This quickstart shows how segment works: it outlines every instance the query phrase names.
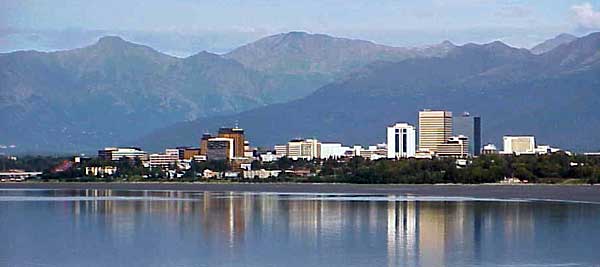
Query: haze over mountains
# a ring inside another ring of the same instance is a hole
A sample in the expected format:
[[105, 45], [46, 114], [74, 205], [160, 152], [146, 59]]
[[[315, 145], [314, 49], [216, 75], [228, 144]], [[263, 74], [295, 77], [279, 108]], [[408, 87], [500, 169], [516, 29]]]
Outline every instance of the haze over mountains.
[[382, 141], [383, 126], [398, 121], [414, 122], [418, 109], [441, 108], [457, 111], [468, 111], [484, 116], [484, 141], [496, 141], [504, 133], [537, 134], [542, 141], [575, 149], [584, 149], [600, 143], [596, 133], [600, 125], [595, 109], [598, 103], [600, 43], [597, 33], [568, 42], [565, 37], [537, 50], [538, 55], [523, 49], [515, 49], [499, 42], [483, 45], [470, 44], [458, 47], [447, 42], [426, 48], [398, 48], [379, 45], [370, 42], [293, 32], [268, 37], [242, 47], [222, 56], [204, 52], [185, 58], [167, 56], [148, 47], [127, 42], [117, 37], [105, 37], [92, 46], [68, 51], [45, 53], [30, 51], [0, 54], [0, 116], [3, 126], [0, 136], [0, 143], [15, 144], [23, 151], [91, 151], [107, 145], [141, 145], [152, 150], [159, 150], [172, 145], [195, 145], [202, 132], [238, 122], [247, 130], [254, 145], [271, 145], [295, 137], [317, 137], [321, 139], [364, 144]]
[[347, 144], [361, 144], [384, 142], [384, 126], [399, 121], [416, 122], [418, 110], [427, 108], [452, 110], [456, 112], [468, 111], [482, 116], [484, 141], [499, 144], [503, 134], [533, 134], [538, 137], [538, 141], [576, 150], [594, 150], [600, 146], [600, 118], [597, 107], [600, 103], [600, 33], [596, 33], [559, 46], [543, 55], [536, 55], [527, 50], [512, 48], [500, 42], [482, 45], [470, 44], [454, 48], [445, 57], [407, 59], [399, 62], [375, 62], [346, 79], [324, 86], [308, 97], [287, 103], [268, 106], [230, 116], [225, 116], [177, 124], [168, 129], [156, 132], [143, 138], [139, 143], [147, 147], [154, 147], [184, 143], [195, 144], [198, 133], [240, 121], [256, 145], [270, 145], [295, 137], [317, 137], [324, 141], [341, 141]]
[[[176, 122], [217, 115], [231, 114], [274, 103], [284, 102], [306, 96], [350, 70], [379, 59], [399, 60], [410, 57], [436, 55], [444, 52], [430, 52], [433, 48], [421, 51], [387, 47], [364, 41], [294, 32], [260, 40], [249, 51], [246, 46], [223, 56], [204, 52], [185, 58], [177, 58], [160, 53], [149, 47], [128, 42], [118, 37], [104, 37], [91, 46], [72, 50], [48, 53], [29, 51], [0, 54], [0, 118], [6, 130], [0, 131], [0, 143], [15, 144], [20, 148], [28, 150], [71, 151], [94, 149], [109, 144], [120, 144], [156, 129]], [[241, 64], [233, 58], [250, 59], [270, 52], [278, 52], [267, 57], [274, 62], [291, 62], [284, 69], [266, 68], [262, 65], [249, 63]], [[353, 52], [327, 57], [323, 56], [338, 49]], [[314, 50], [321, 47], [327, 48], [322, 51]]]

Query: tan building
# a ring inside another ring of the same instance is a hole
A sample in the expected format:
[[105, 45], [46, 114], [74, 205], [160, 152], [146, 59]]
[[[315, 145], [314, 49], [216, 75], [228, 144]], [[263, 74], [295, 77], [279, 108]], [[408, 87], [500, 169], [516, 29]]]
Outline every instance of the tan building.
[[180, 147], [179, 150], [179, 159], [182, 160], [189, 160], [193, 159], [194, 156], [196, 156], [200, 155], [200, 148], [184, 147]]
[[446, 111], [440, 111], [424, 110], [419, 112], [419, 131], [418, 135], [419, 139], [419, 150], [425, 150], [433, 152], [436, 152], [438, 145], [443, 144], [452, 136], [452, 112]]
[[202, 136], [200, 143], [200, 148], [199, 155], [206, 156], [206, 155], [208, 148], [208, 140], [212, 138], [214, 138], [210, 135], [212, 134], [206, 133]]
[[221, 138], [228, 138], [233, 139], [233, 157], [242, 158], [245, 156], [245, 141], [244, 130], [240, 128], [234, 127], [236, 128], [220, 128], [219, 130], [218, 137]]

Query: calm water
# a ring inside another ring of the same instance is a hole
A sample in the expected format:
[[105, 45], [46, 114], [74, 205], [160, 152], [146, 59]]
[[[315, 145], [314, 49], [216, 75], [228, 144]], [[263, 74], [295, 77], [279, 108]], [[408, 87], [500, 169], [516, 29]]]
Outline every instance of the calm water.
[[378, 196], [226, 193], [87, 190], [49, 191], [0, 190], [0, 266], [312, 266], [595, 266], [600, 266], [600, 205], [567, 203], [479, 201], [466, 199], [413, 198]]

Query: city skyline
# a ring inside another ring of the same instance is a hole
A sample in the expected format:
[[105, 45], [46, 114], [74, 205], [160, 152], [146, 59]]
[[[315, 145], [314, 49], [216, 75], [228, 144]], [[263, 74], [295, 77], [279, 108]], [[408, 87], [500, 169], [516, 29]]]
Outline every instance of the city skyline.
[[600, 266], [597, 248], [600, 244], [600, 139], [600, 0], [199, 0], [0, 0], [0, 238], [0, 266], [284, 266], [288, 267], [439, 266]]

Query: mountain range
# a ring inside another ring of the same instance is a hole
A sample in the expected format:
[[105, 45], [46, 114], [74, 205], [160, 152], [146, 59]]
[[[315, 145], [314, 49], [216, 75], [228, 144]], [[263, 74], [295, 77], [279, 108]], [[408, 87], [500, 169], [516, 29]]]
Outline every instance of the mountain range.
[[317, 137], [324, 140], [366, 144], [383, 141], [383, 127], [399, 120], [415, 123], [417, 111], [424, 108], [448, 109], [457, 112], [467, 111], [483, 116], [484, 141], [497, 143], [502, 134], [536, 134], [541, 141], [574, 149], [586, 149], [598, 144], [600, 140], [594, 133], [600, 130], [600, 122], [594, 108], [599, 104], [599, 33], [577, 38], [559, 37], [531, 50], [513, 48], [501, 43], [455, 45], [448, 42], [428, 47], [408, 48], [389, 47], [368, 42], [300, 32], [292, 32], [267, 37], [222, 55], [204, 52], [185, 58], [170, 57], [146, 46], [130, 43], [118, 37], [103, 37], [95, 44], [79, 49], [48, 53], [28, 51], [0, 54], [0, 119], [4, 128], [0, 132], [0, 143], [15, 144], [21, 151], [91, 151], [107, 145], [140, 145], [149, 150], [158, 150], [175, 145], [195, 145], [203, 132], [238, 123], [245, 128], [253, 145], [272, 145], [296, 137]]
[[[367, 63], [384, 58], [399, 60], [411, 57], [443, 54], [442, 47], [438, 53], [433, 48], [408, 50], [377, 45], [370, 42], [295, 32], [269, 37], [223, 55], [202, 52], [186, 58], [177, 58], [163, 54], [149, 47], [129, 42], [114, 36], [103, 37], [93, 45], [78, 49], [48, 53], [29, 51], [0, 54], [0, 117], [4, 129], [0, 133], [0, 143], [15, 144], [22, 149], [36, 151], [72, 151], [87, 150], [102, 146], [120, 144], [176, 122], [218, 115], [232, 114], [275, 103], [281, 103], [307, 96], [320, 87]], [[265, 68], [266, 60], [244, 61], [271, 52], [277, 52], [268, 57], [274, 62], [290, 62], [290, 66], [282, 64]], [[348, 51], [333, 57], [316, 57], [337, 49]], [[329, 47], [323, 51], [314, 51], [320, 47]], [[303, 64], [291, 65], [301, 59]]]
[[559, 35], [554, 38], [547, 40], [531, 48], [531, 52], [538, 55], [541, 54], [548, 52], [554, 49], [563, 44], [567, 44], [577, 39], [577, 37], [573, 35], [564, 33]]
[[402, 120], [416, 125], [417, 112], [422, 109], [445, 109], [460, 113], [467, 111], [482, 117], [483, 141], [499, 144], [502, 134], [534, 134], [539, 142], [580, 151], [600, 148], [600, 118], [597, 108], [600, 104], [600, 33], [595, 33], [560, 45], [550, 51], [537, 55], [525, 49], [516, 49], [499, 42], [481, 45], [471, 44], [455, 47], [442, 57], [414, 58], [396, 62], [374, 62], [344, 79], [328, 84], [307, 97], [286, 103], [267, 106], [229, 116], [222, 116], [175, 124], [167, 129], [157, 131], [140, 139], [137, 143], [151, 148], [177, 144], [195, 144], [200, 133], [239, 121], [247, 131], [250, 139], [257, 145], [270, 145], [298, 137], [317, 137], [324, 141], [339, 141], [349, 144], [365, 144], [385, 141], [385, 126]]

